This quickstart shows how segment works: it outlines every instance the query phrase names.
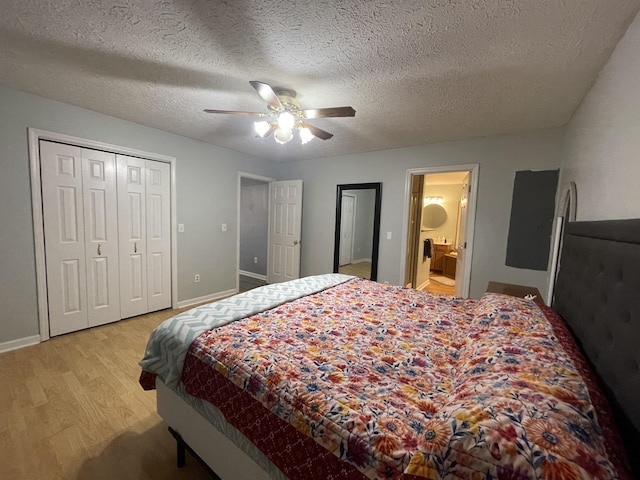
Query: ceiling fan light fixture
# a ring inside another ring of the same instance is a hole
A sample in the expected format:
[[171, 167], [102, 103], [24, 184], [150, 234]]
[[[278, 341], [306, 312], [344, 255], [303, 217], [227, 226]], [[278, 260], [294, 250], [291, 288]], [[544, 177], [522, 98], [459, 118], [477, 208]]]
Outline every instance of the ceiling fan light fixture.
[[307, 143], [312, 140], [314, 136], [308, 128], [304, 127], [299, 127], [299, 133], [301, 141], [303, 145]]
[[275, 130], [274, 137], [277, 143], [284, 144], [290, 141], [293, 137], [293, 133], [291, 129], [284, 129], [280, 127]]
[[351, 117], [355, 116], [355, 110], [350, 106], [313, 109], [301, 109], [294, 90], [281, 88], [274, 88], [264, 82], [256, 81], [250, 81], [251, 86], [255, 89], [258, 94], [267, 104], [268, 113], [229, 110], [205, 109], [205, 113], [236, 115], [258, 117], [271, 117], [271, 121], [260, 121], [254, 122], [254, 129], [261, 138], [269, 137], [273, 132], [276, 142], [283, 144], [287, 143], [293, 139], [296, 129], [298, 131], [302, 144], [306, 144], [315, 137], [324, 140], [332, 138], [332, 134], [304, 121], [308, 119], [346, 117]]
[[270, 127], [270, 126], [269, 122], [265, 121], [257, 121], [259, 122], [254, 122], [254, 127], [256, 132], [260, 137], [264, 137], [267, 132], [269, 131]]
[[293, 129], [295, 122], [294, 116], [288, 111], [284, 111], [279, 114], [277, 119], [278, 125], [280, 129], [287, 130], [291, 131]]

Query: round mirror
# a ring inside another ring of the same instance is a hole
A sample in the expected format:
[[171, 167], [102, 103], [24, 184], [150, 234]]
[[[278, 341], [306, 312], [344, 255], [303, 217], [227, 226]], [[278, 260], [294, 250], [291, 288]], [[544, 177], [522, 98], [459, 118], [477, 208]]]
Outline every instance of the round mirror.
[[443, 225], [447, 219], [447, 213], [443, 206], [439, 204], [428, 204], [423, 207], [422, 214], [422, 222], [423, 228], [430, 229], [434, 229], [439, 227]]

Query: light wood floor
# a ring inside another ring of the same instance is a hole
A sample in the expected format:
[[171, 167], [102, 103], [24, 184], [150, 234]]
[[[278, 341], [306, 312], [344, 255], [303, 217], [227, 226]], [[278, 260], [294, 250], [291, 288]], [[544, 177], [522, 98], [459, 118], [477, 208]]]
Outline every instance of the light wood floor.
[[441, 294], [454, 295], [455, 290], [455, 286], [448, 286], [440, 283], [432, 279], [427, 286], [421, 290], [431, 293]]
[[370, 278], [371, 274], [371, 262], [365, 262], [367, 261], [344, 265], [339, 267], [339, 273], [348, 275], [352, 275], [357, 276], [361, 278]]
[[[134, 480], [211, 479], [209, 472], [189, 455], [186, 467], [179, 469], [175, 466], [175, 443], [155, 409], [155, 392], [145, 392], [138, 384], [140, 369], [137, 363], [143, 354], [150, 332], [163, 321], [182, 310], [166, 310], [103, 326], [57, 337], [38, 345], [0, 354], [0, 477], [13, 480], [51, 480], [55, 479], [102, 480]], [[453, 288], [432, 282], [426, 290], [436, 293], [447, 293]]]
[[167, 310], [92, 329], [57, 337], [38, 345], [0, 354], [0, 478], [14, 480], [65, 479], [92, 480], [161, 479], [211, 479], [206, 469], [188, 454], [186, 467], [179, 469], [175, 466], [175, 442], [155, 410], [155, 392], [143, 391], [137, 382], [141, 370], [137, 364], [142, 355], [151, 330], [165, 319], [176, 314], [179, 310]]
[[265, 281], [244, 275], [239, 275], [239, 292], [243, 292], [248, 291], [260, 286], [266, 285], [266, 281]]

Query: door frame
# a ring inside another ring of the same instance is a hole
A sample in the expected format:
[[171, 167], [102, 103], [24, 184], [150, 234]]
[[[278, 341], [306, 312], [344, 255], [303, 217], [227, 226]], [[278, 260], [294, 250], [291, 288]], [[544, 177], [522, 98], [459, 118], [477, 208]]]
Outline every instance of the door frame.
[[412, 188], [411, 181], [413, 175], [426, 175], [436, 173], [459, 172], [469, 172], [470, 176], [469, 183], [471, 190], [469, 194], [466, 236], [467, 245], [462, 278], [462, 296], [466, 298], [469, 294], [474, 237], [477, 197], [479, 170], [479, 164], [467, 164], [463, 165], [458, 165], [414, 168], [406, 171], [404, 202], [403, 215], [403, 223], [400, 265], [400, 274], [399, 285], [403, 285], [406, 277], [407, 249], [409, 223], [408, 220]]
[[171, 216], [171, 270], [172, 308], [177, 308], [178, 299], [177, 282], [177, 237], [176, 188], [175, 157], [139, 150], [54, 132], [28, 127], [28, 143], [30, 170], [30, 175], [35, 253], [36, 279], [40, 341], [45, 341], [49, 339], [49, 310], [47, 294], [47, 285], [44, 236], [40, 168], [40, 161], [39, 140], [45, 140], [68, 144], [84, 148], [99, 150], [169, 163], [171, 170], [170, 200]]
[[[237, 238], [236, 251], [236, 292], [239, 292], [240, 288], [239, 281], [240, 267], [239, 263], [240, 259], [240, 233], [241, 211], [241, 187], [242, 178], [246, 178], [265, 182], [267, 185], [276, 180], [273, 178], [239, 171], [237, 181], [237, 195], [236, 220], [237, 230], [236, 234]], [[269, 234], [271, 222], [271, 198], [269, 194], [268, 211], [267, 235]], [[268, 270], [270, 251], [269, 244], [267, 247], [267, 273], [268, 275]]]

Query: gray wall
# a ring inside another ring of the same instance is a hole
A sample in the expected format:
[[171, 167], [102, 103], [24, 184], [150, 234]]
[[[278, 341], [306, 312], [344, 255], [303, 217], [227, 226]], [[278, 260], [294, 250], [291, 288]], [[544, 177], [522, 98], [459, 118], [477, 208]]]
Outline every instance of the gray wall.
[[[551, 129], [532, 133], [475, 139], [315, 160], [274, 164], [275, 176], [280, 179], [302, 178], [304, 182], [303, 223], [301, 261], [302, 275], [318, 274], [332, 271], [334, 225], [335, 221], [335, 193], [337, 184], [369, 182], [383, 182], [378, 280], [398, 284], [404, 282], [400, 271], [403, 227], [406, 220], [403, 216], [406, 174], [407, 169], [431, 166], [442, 166], [480, 163], [475, 235], [475, 242], [471, 276], [470, 296], [481, 297], [489, 280], [537, 286], [541, 292], [546, 291], [547, 273], [505, 267], [505, 258], [511, 199], [515, 171], [525, 169], [551, 169], [559, 167], [563, 135], [563, 129]], [[386, 239], [387, 232], [391, 232], [392, 238]]]
[[[538, 286], [543, 292], [547, 273], [509, 268], [504, 265], [512, 186], [515, 171], [525, 169], [550, 169], [559, 167], [562, 128], [524, 134], [486, 138], [324, 159], [276, 164], [179, 136], [0, 86], [0, 191], [2, 228], [0, 232], [0, 343], [38, 334], [37, 305], [27, 137], [27, 126], [176, 157], [178, 223], [184, 223], [186, 232], [178, 234], [178, 300], [188, 300], [235, 288], [237, 171], [284, 179], [304, 179], [302, 274], [307, 275], [332, 271], [336, 184], [383, 181], [379, 273], [379, 280], [401, 284], [400, 268], [406, 169], [420, 167], [480, 163], [480, 170], [474, 258], [472, 267], [471, 296], [480, 297], [489, 279]], [[195, 273], [201, 274], [201, 283], [194, 283]], [[228, 232], [221, 232], [221, 223], [228, 224]], [[392, 232], [392, 239], [386, 240], [386, 232]]]
[[[267, 272], [268, 213], [269, 183], [241, 177], [240, 236], [240, 255], [239, 264], [240, 270], [266, 276]], [[257, 263], [253, 262], [257, 256]]]
[[425, 185], [424, 190], [424, 196], [442, 196], [444, 200], [442, 206], [448, 214], [446, 220], [443, 225], [428, 232], [422, 232], [426, 234], [421, 236], [421, 242], [423, 238], [431, 238], [436, 239], [441, 236], [444, 236], [447, 242], [452, 244], [452, 248], [456, 248], [455, 239], [457, 231], [457, 225], [459, 204], [462, 194], [462, 184], [457, 185]]
[[[186, 138], [0, 86], [0, 224], [4, 226], [0, 230], [0, 343], [39, 334], [37, 311], [36, 281], [27, 135], [27, 126], [98, 141], [176, 157], [177, 221], [185, 224], [185, 233], [178, 233], [178, 292], [180, 301], [236, 288], [236, 190], [238, 170], [265, 176], [270, 162]], [[201, 274], [201, 283], [194, 283], [195, 273]], [[228, 224], [228, 232], [221, 232], [221, 223]]]
[[577, 191], [577, 220], [640, 218], [640, 212], [640, 102], [640, 18], [640, 14], [635, 19], [600, 74], [596, 82], [573, 117], [567, 129], [567, 138], [560, 176], [560, 189], [564, 182], [575, 181]]

